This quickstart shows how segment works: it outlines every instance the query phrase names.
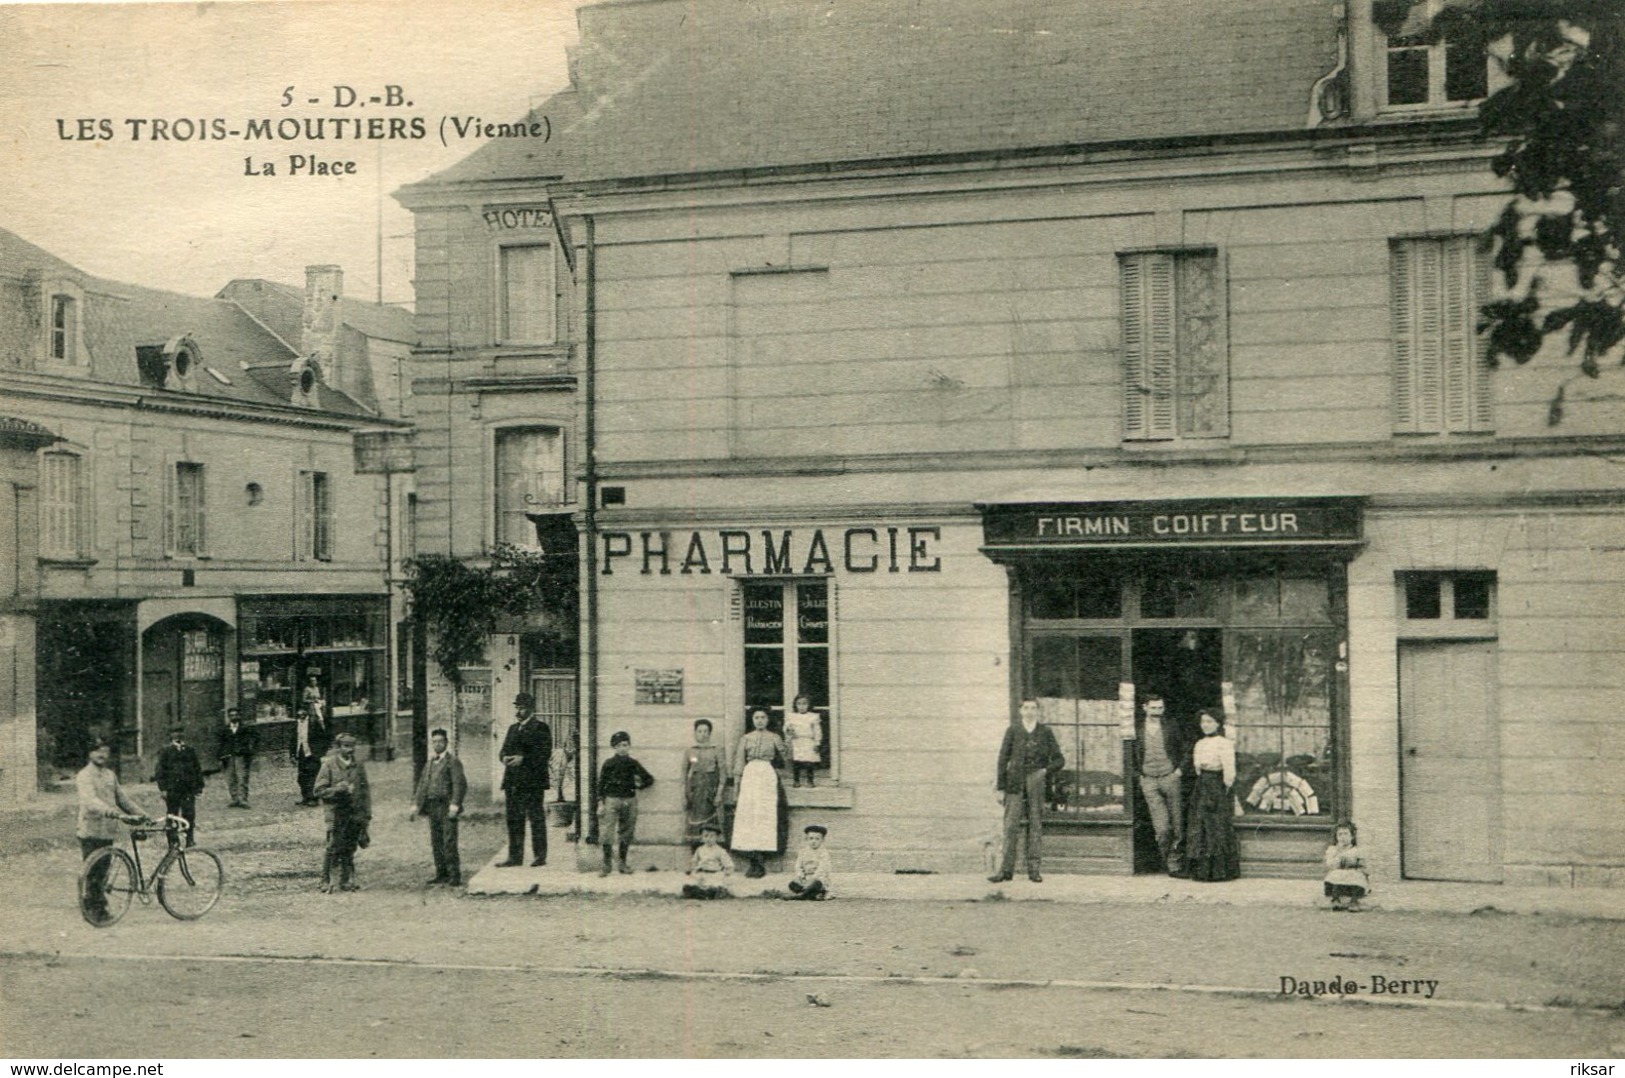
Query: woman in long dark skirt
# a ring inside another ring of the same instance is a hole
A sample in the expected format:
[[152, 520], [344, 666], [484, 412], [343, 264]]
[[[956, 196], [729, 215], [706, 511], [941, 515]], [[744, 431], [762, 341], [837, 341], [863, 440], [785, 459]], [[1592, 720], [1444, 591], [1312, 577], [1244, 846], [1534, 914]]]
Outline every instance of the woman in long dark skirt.
[[1198, 715], [1204, 737], [1194, 747], [1195, 786], [1188, 811], [1186, 830], [1187, 870], [1191, 878], [1206, 881], [1230, 880], [1239, 877], [1239, 846], [1234, 827], [1232, 789], [1236, 775], [1234, 742], [1227, 736], [1223, 724], [1212, 710], [1203, 710]]

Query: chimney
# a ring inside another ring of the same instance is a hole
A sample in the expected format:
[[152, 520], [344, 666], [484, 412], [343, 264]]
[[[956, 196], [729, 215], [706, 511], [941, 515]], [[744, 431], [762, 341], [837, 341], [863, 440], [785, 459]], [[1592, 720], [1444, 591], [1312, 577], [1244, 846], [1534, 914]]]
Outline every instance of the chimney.
[[341, 306], [343, 290], [343, 271], [338, 265], [307, 266], [299, 349], [302, 357], [313, 362], [323, 381], [335, 386], [341, 384], [338, 353], [342, 321]]

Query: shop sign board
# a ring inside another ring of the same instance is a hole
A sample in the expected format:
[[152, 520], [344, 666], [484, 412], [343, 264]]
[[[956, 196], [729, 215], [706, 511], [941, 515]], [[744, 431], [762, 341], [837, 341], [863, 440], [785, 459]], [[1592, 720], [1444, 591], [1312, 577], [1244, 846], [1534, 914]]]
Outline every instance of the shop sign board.
[[1085, 548], [1118, 546], [1253, 545], [1359, 543], [1361, 535], [1360, 499], [1348, 498], [1316, 498], [1312, 499], [1244, 499], [990, 505], [984, 508], [984, 539], [986, 548]]

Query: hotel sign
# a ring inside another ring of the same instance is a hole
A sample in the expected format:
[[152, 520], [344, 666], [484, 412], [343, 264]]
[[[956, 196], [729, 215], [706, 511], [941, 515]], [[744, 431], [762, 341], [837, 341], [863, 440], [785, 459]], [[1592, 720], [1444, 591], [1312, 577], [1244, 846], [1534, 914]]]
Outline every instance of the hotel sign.
[[990, 550], [1201, 545], [1266, 546], [1293, 544], [1318, 545], [1359, 543], [1361, 536], [1360, 500], [1348, 498], [1317, 498], [1309, 499], [1246, 499], [992, 505], [984, 508], [984, 546]]

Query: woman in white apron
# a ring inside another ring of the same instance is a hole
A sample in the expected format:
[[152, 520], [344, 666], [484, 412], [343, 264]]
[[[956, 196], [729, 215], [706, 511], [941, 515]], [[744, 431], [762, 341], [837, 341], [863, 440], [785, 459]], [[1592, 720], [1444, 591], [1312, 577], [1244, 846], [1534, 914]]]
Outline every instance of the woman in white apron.
[[736, 748], [732, 767], [737, 793], [730, 849], [749, 858], [748, 878], [760, 878], [766, 875], [763, 859], [767, 854], [783, 854], [788, 830], [788, 808], [777, 766], [789, 756], [779, 735], [768, 729], [769, 717], [766, 710], [756, 708], [751, 715], [753, 729], [741, 738]]

